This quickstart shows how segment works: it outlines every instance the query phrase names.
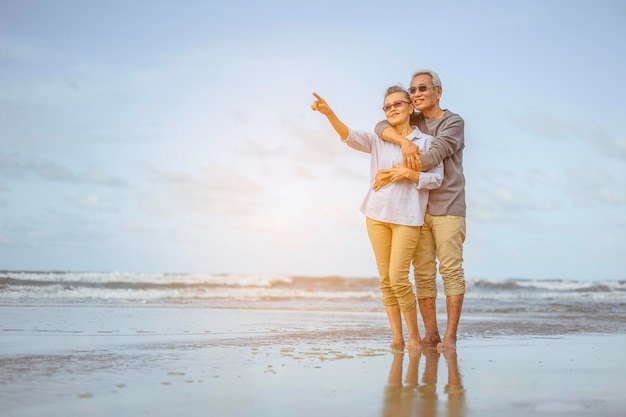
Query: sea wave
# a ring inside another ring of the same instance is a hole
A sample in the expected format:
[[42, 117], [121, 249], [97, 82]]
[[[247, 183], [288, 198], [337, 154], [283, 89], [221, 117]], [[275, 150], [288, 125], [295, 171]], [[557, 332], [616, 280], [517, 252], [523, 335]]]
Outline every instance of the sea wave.
[[559, 279], [536, 280], [517, 278], [498, 281], [484, 279], [468, 280], [468, 286], [478, 289], [486, 290], [509, 291], [548, 291], [557, 293], [568, 292], [626, 292], [626, 281], [622, 280], [608, 281], [586, 281]]
[[[321, 300], [344, 300], [353, 302], [379, 300], [378, 277], [350, 277], [334, 276], [314, 277], [283, 275], [182, 273], [87, 272], [60, 272], [0, 271], [0, 300], [18, 300], [22, 299], [132, 301], [162, 301], [185, 302], [201, 301], [205, 302], [229, 300], [240, 301]], [[533, 300], [569, 299], [592, 300], [626, 300], [626, 281], [591, 281], [514, 279], [498, 280], [481, 279], [467, 279], [466, 299], [487, 300]], [[441, 279], [437, 283], [442, 294]]]

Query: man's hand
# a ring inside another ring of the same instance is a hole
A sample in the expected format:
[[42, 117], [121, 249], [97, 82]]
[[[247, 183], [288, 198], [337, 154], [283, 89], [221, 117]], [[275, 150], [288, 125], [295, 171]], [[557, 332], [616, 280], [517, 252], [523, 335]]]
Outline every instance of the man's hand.
[[422, 167], [422, 163], [419, 156], [422, 152], [420, 148], [414, 142], [407, 140], [401, 144], [401, 149], [405, 166], [415, 171], [420, 171]]

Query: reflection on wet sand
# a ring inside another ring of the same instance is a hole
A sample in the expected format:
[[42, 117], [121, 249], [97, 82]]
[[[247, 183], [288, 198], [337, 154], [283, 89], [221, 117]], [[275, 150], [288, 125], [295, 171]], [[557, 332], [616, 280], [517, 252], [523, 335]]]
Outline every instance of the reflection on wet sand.
[[[384, 390], [383, 417], [401, 417], [405, 416], [420, 417], [435, 417], [439, 416], [460, 417], [465, 414], [465, 391], [462, 383], [458, 365], [457, 353], [453, 351], [445, 351], [440, 352], [435, 349], [425, 349], [421, 351], [409, 351], [407, 355], [409, 360], [404, 381], [403, 376], [405, 352], [395, 353], [393, 359], [387, 383]], [[441, 354], [446, 362], [448, 374], [447, 381], [443, 391], [447, 398], [440, 400], [437, 390], [438, 367]], [[424, 368], [421, 384], [419, 382], [419, 366], [422, 356], [425, 358]]]

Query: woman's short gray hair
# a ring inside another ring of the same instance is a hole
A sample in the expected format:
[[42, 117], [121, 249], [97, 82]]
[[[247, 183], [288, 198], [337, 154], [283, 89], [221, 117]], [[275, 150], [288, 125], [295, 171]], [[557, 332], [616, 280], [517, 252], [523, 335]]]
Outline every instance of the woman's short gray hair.
[[393, 85], [395, 86], [388, 87], [384, 96], [384, 98], [385, 98], [391, 94], [396, 93], [403, 93], [406, 99], [410, 101], [410, 96], [407, 90], [401, 86], [397, 85]]

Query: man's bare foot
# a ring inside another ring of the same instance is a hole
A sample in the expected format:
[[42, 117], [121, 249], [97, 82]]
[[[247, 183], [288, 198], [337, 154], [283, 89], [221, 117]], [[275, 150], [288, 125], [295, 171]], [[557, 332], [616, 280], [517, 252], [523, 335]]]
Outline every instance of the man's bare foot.
[[447, 338], [445, 336], [443, 341], [437, 344], [437, 349], [440, 350], [456, 350], [456, 339], [452, 338]]
[[424, 347], [434, 347], [439, 346], [437, 345], [441, 343], [441, 339], [439, 335], [439, 334], [428, 335], [428, 333], [422, 340], [421, 342]]

